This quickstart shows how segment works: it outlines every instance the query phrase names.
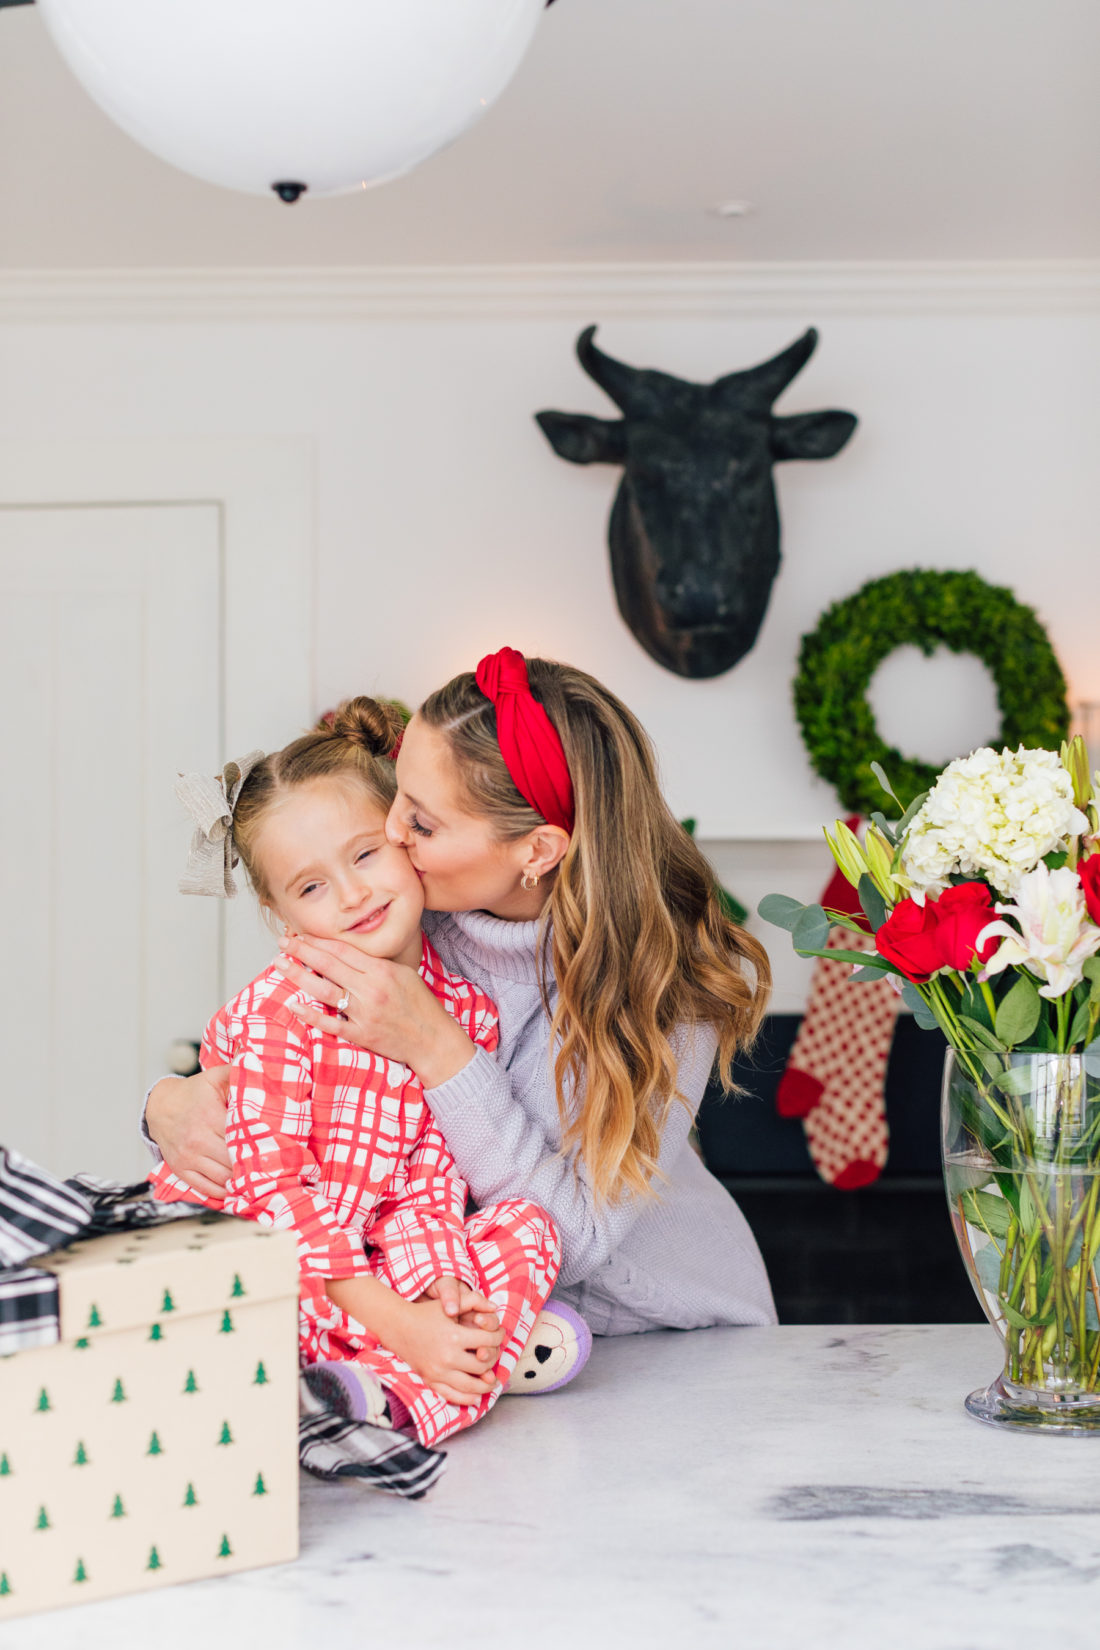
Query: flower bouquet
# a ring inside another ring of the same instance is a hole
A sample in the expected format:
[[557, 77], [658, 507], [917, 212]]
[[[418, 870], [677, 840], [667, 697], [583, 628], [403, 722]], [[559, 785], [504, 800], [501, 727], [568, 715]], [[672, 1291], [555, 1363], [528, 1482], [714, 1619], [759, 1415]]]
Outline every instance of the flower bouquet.
[[[760, 915], [790, 932], [797, 952], [852, 963], [854, 981], [890, 977], [920, 1025], [941, 1028], [950, 1046], [944, 1079], [943, 1136], [946, 1187], [955, 1234], [980, 1302], [1005, 1341], [1005, 1370], [989, 1388], [970, 1395], [966, 1407], [984, 1421], [1081, 1433], [1100, 1430], [1100, 1294], [1095, 1268], [1100, 1244], [1100, 1041], [1093, 1047], [1100, 1025], [1100, 774], [1090, 776], [1084, 741], [1078, 738], [1055, 751], [981, 749], [948, 765], [930, 790], [904, 806], [877, 765], [875, 775], [897, 808], [897, 824], [876, 812], [862, 841], [840, 821], [825, 834], [834, 858], [857, 895], [866, 921], [776, 894], [761, 902]], [[874, 932], [874, 952], [825, 948], [831, 927]]]

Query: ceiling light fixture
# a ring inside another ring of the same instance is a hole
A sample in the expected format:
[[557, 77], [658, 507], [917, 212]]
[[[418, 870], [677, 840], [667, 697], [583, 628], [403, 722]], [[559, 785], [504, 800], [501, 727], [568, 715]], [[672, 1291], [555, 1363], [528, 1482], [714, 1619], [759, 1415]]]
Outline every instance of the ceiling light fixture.
[[529, 45], [545, 0], [171, 0], [38, 0], [38, 9], [62, 56], [92, 98], [129, 136], [167, 162], [208, 182], [261, 195], [272, 191], [283, 201], [357, 191], [402, 175], [456, 138], [477, 120], [508, 84]]

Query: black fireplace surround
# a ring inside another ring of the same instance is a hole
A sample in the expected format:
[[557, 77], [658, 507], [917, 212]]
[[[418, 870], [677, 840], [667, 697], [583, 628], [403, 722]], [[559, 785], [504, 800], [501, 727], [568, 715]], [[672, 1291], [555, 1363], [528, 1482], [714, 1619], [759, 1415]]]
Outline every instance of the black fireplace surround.
[[909, 1015], [899, 1017], [887, 1074], [886, 1103], [891, 1139], [888, 1165], [877, 1183], [859, 1191], [838, 1191], [819, 1180], [808, 1153], [801, 1120], [778, 1117], [774, 1094], [800, 1022], [798, 1015], [769, 1015], [756, 1048], [736, 1065], [736, 1080], [744, 1093], [726, 1097], [712, 1084], [699, 1113], [699, 1138], [708, 1167], [734, 1195], [755, 1232], [769, 1270], [781, 1323], [979, 1322], [983, 1317], [958, 1255], [947, 1212], [940, 1165], [939, 1100], [945, 1045], [939, 1034], [920, 1030]]

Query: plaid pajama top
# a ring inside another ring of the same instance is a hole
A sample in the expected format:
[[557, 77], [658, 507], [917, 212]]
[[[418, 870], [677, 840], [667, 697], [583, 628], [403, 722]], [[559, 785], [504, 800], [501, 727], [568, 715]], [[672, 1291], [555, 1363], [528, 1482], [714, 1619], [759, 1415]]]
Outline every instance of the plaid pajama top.
[[[473, 1287], [475, 1276], [464, 1240], [466, 1187], [424, 1099], [422, 1085], [409, 1068], [298, 1020], [286, 1004], [302, 995], [273, 964], [213, 1017], [205, 1032], [200, 1057], [203, 1066], [232, 1065], [226, 1137], [233, 1168], [222, 1207], [226, 1212], [296, 1231], [302, 1279], [339, 1279], [381, 1271], [399, 1294], [413, 1300], [441, 1275], [455, 1276]], [[418, 973], [475, 1043], [491, 1052], [499, 1040], [495, 1005], [471, 983], [445, 970], [426, 938]], [[196, 1200], [198, 1194], [161, 1164], [152, 1179], [158, 1198]], [[365, 1247], [377, 1252], [373, 1269]]]

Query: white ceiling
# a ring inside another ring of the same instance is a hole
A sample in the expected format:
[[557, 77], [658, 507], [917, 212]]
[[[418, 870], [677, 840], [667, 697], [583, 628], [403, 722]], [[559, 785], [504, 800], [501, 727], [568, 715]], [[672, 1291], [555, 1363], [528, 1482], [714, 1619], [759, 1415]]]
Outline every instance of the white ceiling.
[[[1095, 0], [556, 0], [513, 84], [478, 128], [412, 175], [369, 194], [289, 206], [225, 192], [179, 174], [132, 144], [90, 103], [58, 58], [33, 5], [0, 10], [0, 267], [463, 264], [677, 260], [1047, 259], [1100, 257], [1100, 9]], [[706, 214], [708, 205], [733, 197], [755, 203], [752, 216], [723, 222]]]

